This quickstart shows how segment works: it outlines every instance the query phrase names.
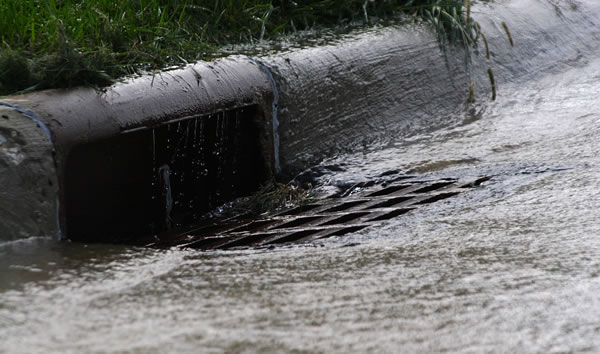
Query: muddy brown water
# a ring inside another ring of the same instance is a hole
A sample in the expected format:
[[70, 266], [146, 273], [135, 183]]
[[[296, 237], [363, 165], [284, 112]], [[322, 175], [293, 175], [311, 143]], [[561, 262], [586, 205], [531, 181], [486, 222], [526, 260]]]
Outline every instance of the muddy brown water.
[[600, 140], [600, 61], [589, 55], [584, 60], [566, 61], [531, 79], [505, 84], [496, 102], [482, 104], [453, 118], [458, 124], [392, 141], [385, 149], [330, 158], [316, 168], [326, 172], [318, 180], [323, 189], [376, 178], [394, 178], [393, 170], [441, 178], [485, 174], [495, 177], [481, 187], [359, 232], [309, 245], [265, 250], [201, 252], [59, 242], [47, 236], [0, 243], [0, 351], [7, 352], [283, 352], [401, 352], [597, 352], [600, 348]]

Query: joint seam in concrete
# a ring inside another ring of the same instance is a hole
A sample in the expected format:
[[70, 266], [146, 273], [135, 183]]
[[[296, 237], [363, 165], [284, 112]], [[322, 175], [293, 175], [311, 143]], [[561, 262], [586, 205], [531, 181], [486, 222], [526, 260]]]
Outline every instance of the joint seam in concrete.
[[36, 123], [44, 132], [52, 146], [54, 147], [49, 128], [41, 121], [33, 111], [23, 108], [19, 106], [0, 101], [0, 106], [3, 106], [11, 108], [17, 111], [26, 117], [30, 119]]
[[[5, 102], [0, 101], [0, 106], [3, 106], [11, 108], [20, 113], [24, 116], [28, 118], [38, 125], [42, 130], [48, 139], [48, 140], [52, 146], [52, 149], [54, 149], [54, 143], [53, 143], [50, 131], [46, 124], [42, 122], [34, 112], [28, 109], [12, 104]], [[62, 241], [62, 231], [60, 221], [60, 201], [57, 195], [56, 204], [56, 219], [58, 235], [58, 239]]]

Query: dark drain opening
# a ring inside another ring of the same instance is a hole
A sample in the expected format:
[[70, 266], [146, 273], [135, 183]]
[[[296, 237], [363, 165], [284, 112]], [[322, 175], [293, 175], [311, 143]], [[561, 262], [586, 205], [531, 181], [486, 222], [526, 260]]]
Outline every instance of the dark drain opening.
[[194, 116], [178, 121], [119, 135], [102, 141], [84, 144], [73, 148], [65, 164], [64, 205], [66, 236], [70, 239], [80, 241], [129, 242], [144, 236], [156, 234], [196, 222], [206, 212], [226, 201], [254, 192], [270, 173], [261, 145], [261, 129], [258, 124], [261, 113], [256, 105], [207, 115]]

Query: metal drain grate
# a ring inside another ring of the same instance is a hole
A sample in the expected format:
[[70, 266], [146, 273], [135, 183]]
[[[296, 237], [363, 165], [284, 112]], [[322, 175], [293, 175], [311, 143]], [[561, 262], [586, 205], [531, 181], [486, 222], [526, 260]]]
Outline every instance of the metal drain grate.
[[217, 249], [229, 249], [243, 247], [259, 247], [290, 243], [302, 243], [335, 236], [339, 236], [358, 231], [386, 220], [401, 216], [427, 204], [442, 200], [456, 195], [467, 189], [478, 185], [490, 179], [490, 177], [479, 177], [470, 179], [446, 179], [439, 181], [417, 181], [365, 188], [349, 196], [325, 199], [291, 209], [269, 217], [258, 219], [250, 219], [236, 218], [200, 225], [179, 234], [170, 236], [148, 246], [161, 247], [177, 246], [187, 248], [206, 250]]

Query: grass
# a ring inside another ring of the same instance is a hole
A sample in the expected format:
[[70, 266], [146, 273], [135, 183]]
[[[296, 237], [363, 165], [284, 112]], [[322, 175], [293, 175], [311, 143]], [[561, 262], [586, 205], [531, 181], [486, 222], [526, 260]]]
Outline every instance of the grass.
[[1, 0], [0, 5], [0, 96], [25, 91], [86, 85], [103, 87], [124, 76], [204, 59], [223, 45], [257, 41], [312, 28], [334, 26], [358, 21], [369, 24], [381, 19], [406, 14], [432, 23], [439, 35], [441, 42], [463, 43], [469, 46], [476, 46], [480, 35], [479, 26], [470, 19], [470, 0], [226, 0], [133, 0], [123, 1], [101, 0]]
[[293, 207], [310, 202], [313, 198], [311, 190], [287, 184], [282, 184], [275, 181], [269, 181], [261, 186], [257, 192], [248, 198], [244, 198], [236, 205], [235, 209], [240, 212], [249, 213], [252, 215], [257, 216], [267, 212]]

